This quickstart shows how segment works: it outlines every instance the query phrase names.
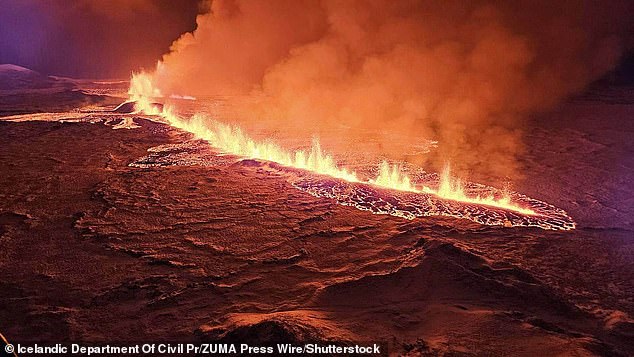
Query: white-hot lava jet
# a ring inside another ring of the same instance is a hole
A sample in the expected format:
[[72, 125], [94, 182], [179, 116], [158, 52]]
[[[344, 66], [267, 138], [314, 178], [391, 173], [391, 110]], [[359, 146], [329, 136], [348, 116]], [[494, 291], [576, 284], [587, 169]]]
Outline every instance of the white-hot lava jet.
[[197, 138], [207, 141], [210, 145], [226, 153], [244, 157], [272, 162], [285, 166], [308, 171], [355, 183], [366, 184], [386, 189], [423, 194], [471, 205], [480, 205], [513, 212], [527, 216], [540, 216], [539, 212], [513, 201], [506, 190], [504, 195], [469, 195], [459, 179], [452, 176], [448, 165], [441, 174], [437, 188], [416, 184], [399, 165], [391, 165], [386, 162], [380, 164], [377, 177], [373, 179], [363, 179], [355, 172], [339, 166], [333, 157], [322, 150], [318, 141], [314, 139], [310, 151], [297, 150], [295, 151], [287, 150], [272, 141], [256, 141], [238, 127], [210, 119], [200, 113], [187, 118], [178, 115], [169, 105], [156, 105], [155, 100], [161, 97], [160, 92], [153, 87], [150, 76], [144, 73], [139, 73], [132, 76], [129, 94], [130, 100], [134, 102], [137, 111], [149, 115], [160, 116], [172, 126], [190, 133]]

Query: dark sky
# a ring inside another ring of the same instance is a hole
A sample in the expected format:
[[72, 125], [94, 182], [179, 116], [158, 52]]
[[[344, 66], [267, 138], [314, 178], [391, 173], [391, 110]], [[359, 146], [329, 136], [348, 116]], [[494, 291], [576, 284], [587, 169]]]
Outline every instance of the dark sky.
[[30, 68], [45, 74], [85, 78], [124, 78], [140, 67], [151, 68], [169, 48], [170, 44], [182, 34], [195, 28], [195, 19], [199, 9], [198, 0], [56, 0], [0, 0], [0, 63], [11, 63]]

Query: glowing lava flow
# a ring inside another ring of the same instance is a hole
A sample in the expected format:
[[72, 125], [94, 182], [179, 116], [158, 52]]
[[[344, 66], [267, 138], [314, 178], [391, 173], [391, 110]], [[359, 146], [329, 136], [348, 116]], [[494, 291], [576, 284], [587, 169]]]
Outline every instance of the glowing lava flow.
[[170, 125], [193, 134], [198, 138], [205, 140], [212, 146], [226, 152], [240, 156], [274, 162], [286, 166], [302, 169], [352, 182], [360, 182], [390, 189], [418, 193], [432, 194], [444, 199], [494, 207], [517, 212], [526, 215], [536, 215], [533, 210], [513, 204], [509, 196], [498, 198], [492, 196], [484, 197], [479, 196], [473, 197], [467, 195], [460, 180], [452, 178], [447, 165], [440, 178], [439, 188], [435, 190], [426, 186], [420, 188], [416, 187], [398, 165], [390, 166], [386, 161], [379, 166], [379, 173], [376, 179], [365, 181], [359, 179], [356, 173], [339, 167], [331, 156], [322, 151], [318, 141], [314, 140], [310, 151], [288, 151], [270, 141], [257, 142], [244, 133], [240, 128], [209, 119], [197, 114], [188, 119], [183, 118], [177, 115], [167, 106], [157, 106], [152, 102], [152, 98], [161, 97], [160, 92], [153, 87], [151, 79], [146, 73], [132, 75], [129, 93], [131, 101], [136, 102], [135, 106], [138, 111], [150, 115], [158, 115], [165, 119]]
[[353, 182], [360, 182], [356, 174], [345, 169], [338, 167], [333, 158], [322, 151], [318, 141], [314, 140], [311, 150], [307, 152], [301, 150], [290, 152], [285, 150], [273, 142], [257, 142], [242, 132], [240, 128], [228, 125], [196, 115], [188, 120], [184, 120], [176, 116], [171, 115], [166, 118], [175, 127], [192, 133], [197, 137], [207, 141], [212, 146], [229, 153], [250, 158], [259, 159], [278, 163], [282, 165], [306, 170]]

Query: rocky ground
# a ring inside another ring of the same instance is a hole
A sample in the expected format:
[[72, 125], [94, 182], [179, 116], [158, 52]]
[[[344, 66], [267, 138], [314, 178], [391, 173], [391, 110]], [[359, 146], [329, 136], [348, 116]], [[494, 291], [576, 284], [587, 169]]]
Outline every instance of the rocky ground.
[[528, 179], [516, 185], [518, 191], [565, 209], [578, 224], [572, 231], [493, 227], [455, 218], [421, 217], [411, 220], [363, 211], [299, 191], [282, 175], [253, 164], [221, 155], [203, 165], [129, 165], [147, 156], [147, 149], [183, 142], [185, 136], [164, 125], [135, 117], [136, 130], [112, 130], [122, 119], [92, 115], [93, 122], [0, 121], [0, 331], [11, 341], [98, 341], [193, 340], [270, 342], [285, 341], [383, 341], [393, 354], [430, 355], [634, 355], [634, 175], [634, 92], [627, 88], [611, 88], [571, 100], [550, 113], [535, 117], [527, 134], [527, 152], [523, 162]]

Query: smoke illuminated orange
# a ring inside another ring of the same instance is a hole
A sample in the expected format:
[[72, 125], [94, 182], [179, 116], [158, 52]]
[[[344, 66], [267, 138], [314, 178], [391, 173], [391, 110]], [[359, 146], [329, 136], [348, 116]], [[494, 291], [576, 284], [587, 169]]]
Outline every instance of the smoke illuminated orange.
[[313, 140], [311, 150], [307, 152], [301, 150], [289, 151], [270, 141], [258, 142], [247, 135], [238, 127], [222, 123], [197, 114], [187, 119], [178, 115], [167, 105], [160, 107], [153, 104], [153, 99], [161, 96], [159, 91], [153, 86], [151, 76], [145, 73], [139, 73], [132, 76], [129, 93], [131, 101], [135, 101], [136, 110], [149, 115], [157, 115], [163, 118], [172, 126], [190, 133], [206, 141], [212, 146], [227, 153], [249, 158], [264, 160], [352, 182], [359, 182], [395, 190], [436, 195], [440, 198], [474, 204], [485, 205], [513, 211], [527, 215], [537, 214], [532, 210], [513, 204], [508, 194], [501, 198], [474, 196], [468, 196], [460, 180], [452, 177], [448, 164], [441, 175], [438, 190], [426, 186], [417, 187], [399, 165], [391, 165], [384, 161], [379, 168], [377, 179], [363, 180], [354, 172], [338, 166], [332, 156], [323, 152], [318, 140]]

